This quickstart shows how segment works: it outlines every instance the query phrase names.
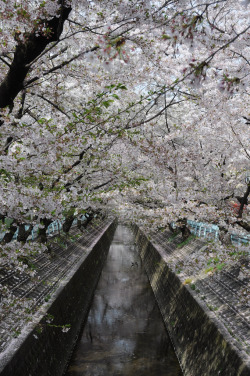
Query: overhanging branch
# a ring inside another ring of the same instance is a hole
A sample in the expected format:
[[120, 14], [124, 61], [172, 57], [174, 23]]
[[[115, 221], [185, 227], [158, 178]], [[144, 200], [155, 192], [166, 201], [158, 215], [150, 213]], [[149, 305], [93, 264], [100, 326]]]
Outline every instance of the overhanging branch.
[[[16, 37], [18, 43], [15, 50], [14, 57], [9, 70], [5, 78], [0, 85], [0, 109], [8, 106], [12, 107], [14, 99], [23, 88], [24, 81], [30, 68], [30, 64], [42, 53], [48, 44], [59, 39], [63, 29], [63, 22], [67, 19], [72, 7], [65, 6], [63, 0], [59, 0], [59, 4], [61, 4], [60, 17], [55, 16], [50, 20], [41, 20], [41, 21], [33, 32], [24, 34], [25, 40], [24, 42], [17, 34]], [[50, 31], [49, 35], [37, 35], [37, 31], [41, 24], [46, 24], [46, 26]]]

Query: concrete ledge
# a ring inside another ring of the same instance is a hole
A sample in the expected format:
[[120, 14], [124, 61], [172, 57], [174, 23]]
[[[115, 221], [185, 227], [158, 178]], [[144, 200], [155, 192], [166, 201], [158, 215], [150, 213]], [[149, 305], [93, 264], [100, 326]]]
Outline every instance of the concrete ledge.
[[[53, 294], [49, 302], [46, 306], [42, 306], [36, 314], [32, 324], [28, 324], [24, 331], [17, 339], [13, 340], [5, 351], [1, 354], [0, 367], [0, 376], [59, 376], [63, 374], [70, 354], [77, 338], [83, 322], [86, 318], [97, 283], [116, 227], [116, 222], [112, 222], [107, 225], [97, 237], [94, 242], [83, 254], [80, 260], [60, 283], [58, 288]], [[70, 330], [65, 333], [60, 326], [66, 325], [70, 324]], [[51, 325], [47, 323], [48, 315], [53, 316], [53, 321]], [[75, 244], [81, 253], [82, 247], [80, 241]]]
[[246, 376], [250, 375], [250, 369], [249, 358], [234, 345], [228, 332], [224, 326], [218, 319], [197, 296], [195, 292], [188, 286], [183, 284], [179, 277], [170, 268], [168, 264], [164, 259], [164, 253], [161, 247], [151, 243], [140, 229], [135, 226], [136, 240], [138, 246], [140, 255], [158, 304], [166, 327], [172, 341], [184, 374], [190, 376], [213, 376], [217, 375], [230, 376]]

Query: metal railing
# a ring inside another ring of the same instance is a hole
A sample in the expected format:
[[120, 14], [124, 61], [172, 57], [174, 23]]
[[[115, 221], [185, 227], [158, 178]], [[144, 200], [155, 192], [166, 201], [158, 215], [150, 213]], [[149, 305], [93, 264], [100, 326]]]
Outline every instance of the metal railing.
[[[192, 234], [196, 235], [196, 236], [205, 238], [211, 240], [218, 240], [219, 238], [219, 226], [213, 224], [202, 222], [195, 221], [191, 220], [187, 220], [187, 224]], [[240, 235], [232, 233], [230, 236], [232, 244], [234, 245], [243, 246], [248, 246], [250, 243], [250, 235]]]
[[[60, 232], [63, 226], [64, 220], [61, 220], [63, 221], [56, 219], [58, 220], [53, 221], [48, 227], [46, 231], [47, 235], [50, 236], [54, 235], [56, 233]], [[38, 235], [39, 227], [39, 226], [37, 223], [33, 228], [27, 240], [35, 240]], [[83, 215], [79, 218], [75, 218], [72, 224], [72, 226], [76, 225], [77, 224], [77, 220], [80, 219], [82, 221], [83, 221], [87, 218]], [[18, 236], [19, 230], [19, 228], [18, 227], [14, 235], [13, 236], [12, 240], [16, 240]], [[0, 234], [0, 241], [2, 240], [5, 234], [5, 232], [4, 232]], [[29, 225], [25, 225], [25, 228], [26, 232], [29, 228]]]
[[[190, 228], [191, 233], [199, 237], [208, 238], [206, 239], [213, 240], [211, 239], [218, 240], [219, 238], [219, 229], [218, 225], [195, 221], [191, 220], [187, 220], [188, 227]], [[250, 235], [243, 235], [231, 234], [231, 240], [232, 244], [240, 246], [246, 246], [250, 244]], [[56, 233], [60, 232], [63, 226], [64, 221], [58, 220], [54, 220], [48, 227], [46, 232], [48, 236], [52, 236]], [[32, 230], [28, 240], [35, 240], [38, 235], [39, 225], [35, 225]], [[72, 224], [72, 226], [76, 225], [78, 219], [83, 221], [87, 218], [83, 215], [79, 218], [75, 218]], [[11, 240], [16, 240], [18, 236], [18, 228]], [[5, 232], [0, 235], [0, 241], [3, 239]], [[29, 225], [25, 225], [25, 230], [29, 230]], [[173, 221], [171, 225], [174, 225]]]
[[231, 234], [231, 240], [232, 244], [235, 244], [241, 246], [246, 246], [250, 245], [250, 235], [248, 235], [242, 236], [244, 235]]
[[188, 220], [187, 223], [190, 229], [191, 233], [199, 237], [203, 237], [205, 238], [218, 240], [219, 238], [219, 228], [217, 225], [213, 224], [206, 223], [202, 222], [198, 222], [190, 220]]

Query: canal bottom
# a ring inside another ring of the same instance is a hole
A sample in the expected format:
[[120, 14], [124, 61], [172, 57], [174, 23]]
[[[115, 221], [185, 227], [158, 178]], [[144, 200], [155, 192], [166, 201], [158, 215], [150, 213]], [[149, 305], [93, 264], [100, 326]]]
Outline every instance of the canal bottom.
[[78, 342], [67, 371], [66, 376], [133, 376], [181, 376], [182, 373], [169, 338], [167, 334], [157, 305], [152, 291], [134, 244], [134, 237], [130, 228], [123, 225], [118, 225], [95, 294], [86, 324], [81, 337]]

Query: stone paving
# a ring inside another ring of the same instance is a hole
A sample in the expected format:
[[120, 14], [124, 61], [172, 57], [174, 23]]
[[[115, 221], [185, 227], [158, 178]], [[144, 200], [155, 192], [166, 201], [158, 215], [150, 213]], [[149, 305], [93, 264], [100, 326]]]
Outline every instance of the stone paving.
[[[235, 346], [249, 356], [250, 354], [250, 320], [249, 299], [250, 295], [249, 276], [249, 259], [247, 251], [243, 252], [239, 250], [234, 252], [242, 252], [238, 260], [234, 265], [224, 265], [220, 268], [212, 267], [205, 270], [196, 264], [199, 254], [206, 252], [207, 246], [205, 242], [197, 238], [193, 239], [187, 244], [180, 245], [183, 241], [180, 234], [174, 238], [170, 232], [169, 232], [155, 234], [151, 236], [151, 242], [159, 247], [164, 251], [166, 263], [178, 274], [181, 280], [198, 300], [205, 302], [210, 311], [212, 311], [216, 317], [228, 332]], [[195, 262], [190, 262], [191, 258]]]
[[[10, 270], [6, 265], [1, 266], [0, 271], [0, 284], [3, 290], [5, 287], [8, 292], [7, 298], [0, 294], [0, 352], [3, 352], [13, 338], [18, 337], [25, 326], [32, 318], [41, 306], [49, 301], [51, 295], [57, 288], [60, 282], [80, 259], [84, 253], [92, 246], [98, 236], [110, 222], [110, 218], [105, 221], [92, 223], [85, 229], [80, 230], [76, 227], [72, 228], [69, 236], [60, 234], [50, 239], [49, 243], [52, 251], [49, 253], [43, 253], [30, 259], [29, 262], [36, 271], [35, 277], [31, 277], [27, 274], [21, 273], [15, 270]], [[81, 244], [80, 250], [75, 246]]]

